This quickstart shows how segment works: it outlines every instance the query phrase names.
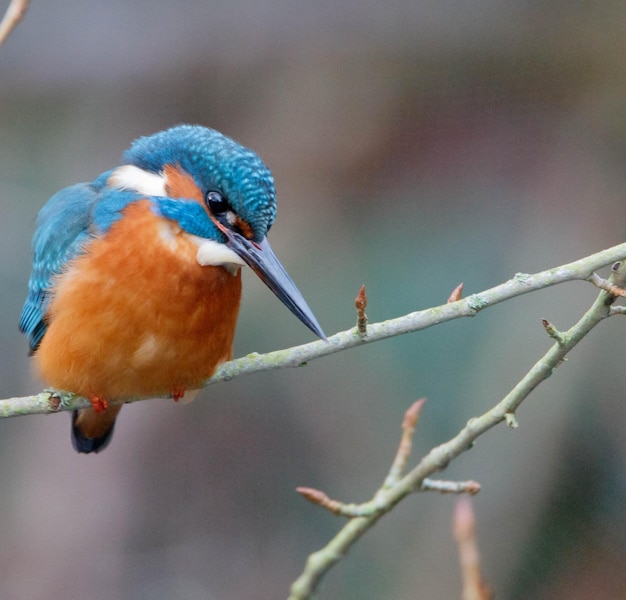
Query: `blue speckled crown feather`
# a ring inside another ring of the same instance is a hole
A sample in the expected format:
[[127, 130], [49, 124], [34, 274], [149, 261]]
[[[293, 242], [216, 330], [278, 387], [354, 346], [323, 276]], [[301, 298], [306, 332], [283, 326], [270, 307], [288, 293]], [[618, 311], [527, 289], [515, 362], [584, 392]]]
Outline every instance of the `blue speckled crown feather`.
[[235, 212], [252, 227], [257, 242], [263, 238], [273, 223], [276, 215], [276, 197], [272, 173], [256, 153], [215, 130], [196, 125], [182, 125], [148, 136], [137, 139], [123, 155], [124, 162], [157, 173], [167, 164], [179, 165], [192, 176], [204, 194], [212, 189], [225, 195]]

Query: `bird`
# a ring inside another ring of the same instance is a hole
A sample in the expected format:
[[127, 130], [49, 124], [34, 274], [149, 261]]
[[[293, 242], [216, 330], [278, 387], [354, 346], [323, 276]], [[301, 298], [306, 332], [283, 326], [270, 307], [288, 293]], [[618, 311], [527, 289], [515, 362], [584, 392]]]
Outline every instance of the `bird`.
[[136, 139], [122, 155], [122, 164], [101, 174], [94, 181], [70, 186], [53, 195], [38, 212], [32, 243], [33, 263], [19, 328], [26, 335], [38, 372], [49, 387], [88, 398], [90, 406], [73, 411], [71, 431], [73, 448], [80, 453], [97, 453], [108, 446], [123, 402], [136, 398], [168, 395], [177, 400], [202, 386], [220, 364], [232, 358], [232, 348], [241, 295], [241, 268], [248, 265], [297, 318], [322, 340], [327, 339], [313, 313], [273, 251], [266, 237], [276, 217], [276, 194], [272, 172], [254, 151], [209, 127], [184, 124]]

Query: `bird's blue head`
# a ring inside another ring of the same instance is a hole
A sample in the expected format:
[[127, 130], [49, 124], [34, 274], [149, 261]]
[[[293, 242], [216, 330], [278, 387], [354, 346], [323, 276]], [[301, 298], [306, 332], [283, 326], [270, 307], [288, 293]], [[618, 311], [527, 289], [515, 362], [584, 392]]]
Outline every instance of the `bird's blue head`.
[[276, 196], [273, 177], [269, 169], [256, 153], [215, 130], [195, 125], [183, 125], [137, 139], [124, 154], [124, 161], [143, 170], [162, 175], [168, 165], [182, 170], [193, 178], [205, 202], [213, 205], [214, 209], [239, 224], [254, 241], [261, 242], [273, 223], [276, 215]]
[[[276, 197], [272, 173], [255, 152], [214, 130], [196, 125], [181, 125], [135, 141], [124, 154], [125, 165], [113, 171], [108, 177], [108, 186], [131, 190], [152, 198], [161, 215], [177, 222], [184, 231], [210, 241], [203, 245], [213, 251], [218, 243], [222, 250], [216, 254], [222, 257], [225, 251], [241, 264], [247, 264], [297, 317], [321, 338], [325, 339], [323, 331], [300, 293], [274, 254], [266, 238], [276, 216]], [[219, 262], [207, 262], [202, 264], [223, 264]]]

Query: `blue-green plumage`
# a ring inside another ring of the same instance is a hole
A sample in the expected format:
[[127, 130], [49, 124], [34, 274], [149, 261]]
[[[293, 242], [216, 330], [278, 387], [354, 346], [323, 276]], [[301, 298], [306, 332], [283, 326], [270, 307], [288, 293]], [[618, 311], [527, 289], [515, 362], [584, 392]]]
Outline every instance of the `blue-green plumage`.
[[167, 164], [177, 165], [193, 176], [201, 191], [218, 190], [227, 198], [238, 215], [250, 225], [255, 235], [255, 241], [261, 241], [273, 223], [276, 215], [276, 197], [273, 177], [270, 171], [255, 152], [242, 146], [230, 138], [212, 129], [194, 125], [182, 125], [135, 141], [123, 156], [127, 163], [157, 173]]
[[[165, 165], [178, 165], [192, 176], [201, 190], [220, 190], [241, 217], [251, 226], [256, 241], [262, 240], [273, 223], [277, 211], [273, 179], [270, 171], [255, 153], [215, 130], [195, 125], [182, 125], [136, 140], [123, 155], [124, 163], [156, 173], [161, 173]], [[123, 210], [130, 203], [146, 196], [135, 191], [112, 188], [106, 185], [113, 170], [104, 173], [91, 183], [73, 185], [52, 196], [39, 213], [32, 246], [34, 254], [33, 269], [29, 283], [29, 293], [20, 318], [20, 330], [26, 334], [32, 351], [36, 350], [46, 330], [45, 313], [54, 276], [61, 273], [68, 261], [82, 253], [87, 242], [95, 235], [104, 235], [115, 221], [121, 218]], [[226, 241], [224, 236], [209, 218], [204, 208], [196, 202], [178, 198], [151, 197], [155, 211], [165, 217], [177, 221], [183, 229], [194, 235], [222, 242]]]
[[89, 240], [90, 212], [93, 205], [97, 201], [100, 189], [90, 184], [77, 184], [61, 191], [51, 197], [41, 210], [37, 218], [37, 227], [32, 244], [34, 254], [33, 267], [29, 282], [29, 293], [20, 318], [19, 327], [27, 335], [31, 351], [36, 350], [46, 330], [45, 315], [53, 277], [61, 273], [69, 260], [81, 253], [83, 246]]
[[[241, 264], [248, 264], [292, 312], [317, 335], [324, 338], [324, 334], [308, 306], [274, 254], [265, 237], [276, 216], [276, 198], [272, 173], [255, 153], [216, 131], [200, 126], [182, 125], [135, 141], [123, 156], [123, 165], [102, 174], [91, 183], [73, 185], [52, 196], [39, 213], [32, 245], [34, 256], [28, 294], [19, 323], [20, 329], [27, 335], [31, 350], [38, 357], [59, 356], [57, 344], [50, 341], [58, 334], [72, 346], [72, 367], [78, 361], [88, 381], [94, 380], [86, 366], [99, 361], [97, 345], [90, 342], [76, 351], [74, 336], [50, 322], [50, 306], [56, 307], [61, 300], [55, 301], [55, 285], [67, 271], [71, 273], [69, 280], [80, 275], [80, 269], [72, 270], [73, 261], [103, 242], [117, 222], [134, 212], [128, 206], [139, 201], [147, 201], [154, 214], [170, 224], [163, 228], [165, 237], [179, 231], [194, 235], [194, 244], [198, 244], [197, 264], [201, 266], [223, 266], [233, 274]], [[79, 452], [98, 452], [110, 439], [116, 412], [104, 424], [86, 430], [82, 412], [73, 416], [73, 444]], [[144, 289], [131, 278], [118, 277], [117, 270], [114, 277], [117, 286], [127, 287], [137, 299]], [[126, 318], [135, 313], [133, 303], [111, 317], [124, 329]], [[93, 389], [92, 405], [97, 412], [109, 392]], [[90, 318], [85, 328], [91, 340], [99, 335]], [[159, 257], [145, 254], [147, 272]], [[67, 373], [67, 363], [61, 362], [55, 368], [57, 373]], [[133, 397], [133, 389], [123, 389], [119, 398]], [[72, 306], [80, 306], [83, 295], [72, 297]], [[170, 382], [172, 391], [178, 390], [178, 380]], [[76, 385], [71, 383], [52, 383], [60, 387]], [[108, 276], [100, 285], [108, 286], [111, 280]], [[74, 320], [76, 309], [72, 308], [69, 320]], [[150, 344], [144, 340], [142, 348], [150, 349]], [[50, 327], [54, 328], [44, 341], [44, 337]], [[216, 358], [223, 360], [224, 351]], [[180, 229], [171, 226], [174, 221]], [[184, 373], [179, 380], [186, 381]], [[134, 360], [132, 353], [127, 362]]]

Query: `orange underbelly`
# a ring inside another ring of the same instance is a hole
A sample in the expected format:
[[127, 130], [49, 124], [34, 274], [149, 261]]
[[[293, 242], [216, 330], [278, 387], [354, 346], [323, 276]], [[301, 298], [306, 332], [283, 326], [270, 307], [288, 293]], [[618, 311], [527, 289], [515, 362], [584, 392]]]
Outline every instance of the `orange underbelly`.
[[196, 388], [213, 373], [219, 364], [230, 358], [241, 293], [240, 271], [234, 275], [222, 267], [200, 266], [196, 260], [196, 245], [172, 224], [165, 223], [153, 214], [146, 200], [127, 207], [124, 217], [103, 237], [91, 242], [87, 252], [70, 263], [66, 272], [57, 279], [48, 313], [48, 329], [35, 356], [42, 376], [49, 385], [83, 395], [118, 399], [166, 394], [176, 390]]

